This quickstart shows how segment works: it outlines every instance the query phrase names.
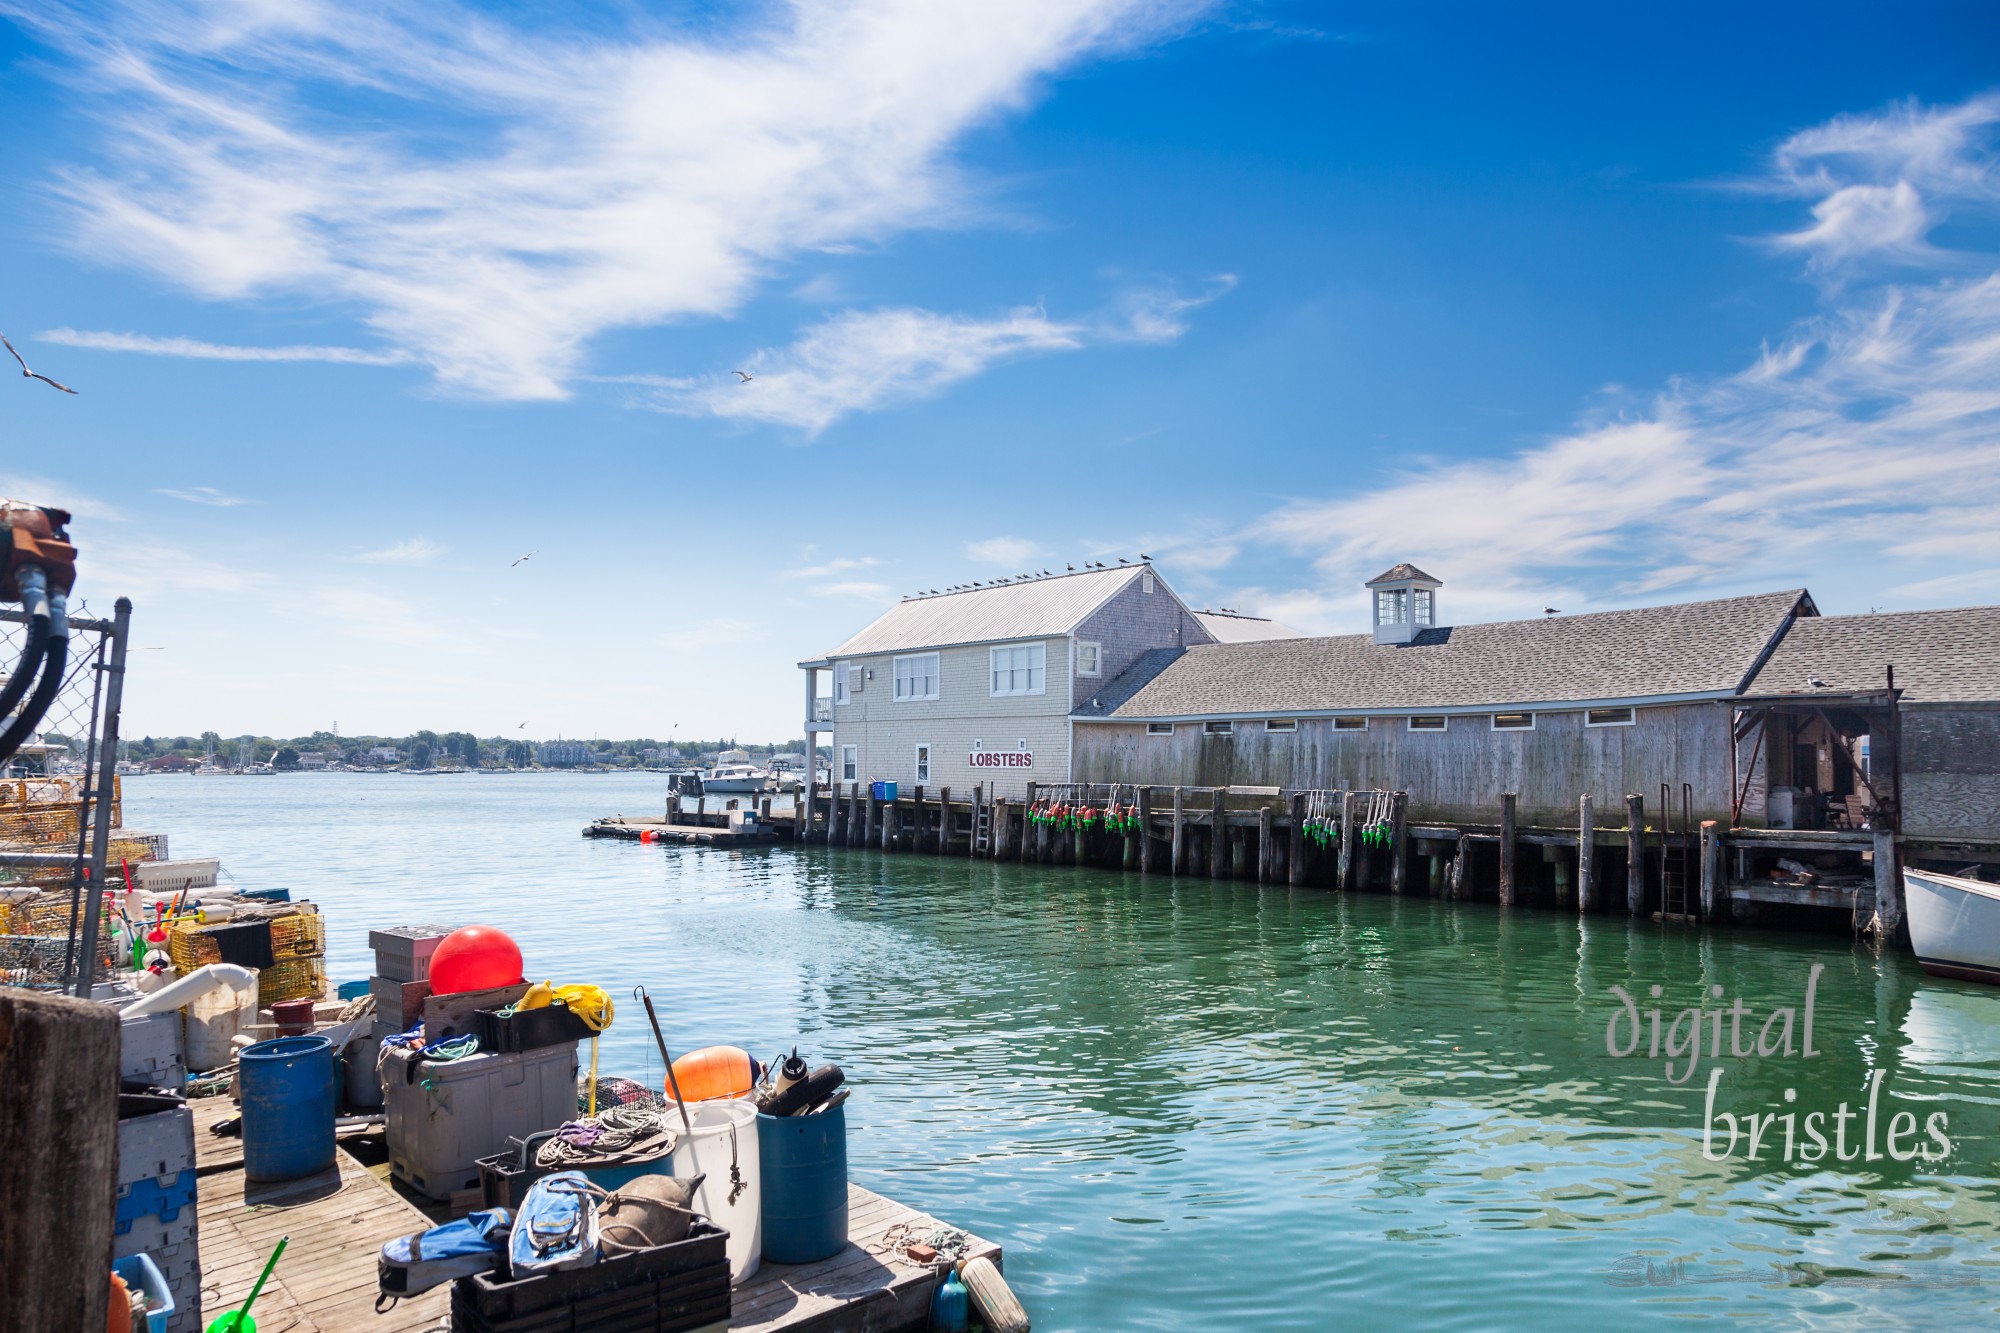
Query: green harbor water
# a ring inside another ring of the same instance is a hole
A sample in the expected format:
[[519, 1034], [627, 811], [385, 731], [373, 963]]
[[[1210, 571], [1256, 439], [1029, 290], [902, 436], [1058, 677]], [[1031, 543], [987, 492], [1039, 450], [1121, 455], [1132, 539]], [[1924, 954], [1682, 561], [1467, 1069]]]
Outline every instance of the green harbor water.
[[[1678, 928], [1488, 906], [837, 850], [724, 852], [587, 841], [578, 832], [594, 815], [653, 813], [664, 797], [658, 776], [332, 776], [126, 779], [126, 823], [170, 834], [175, 856], [218, 855], [240, 883], [288, 886], [327, 913], [334, 975], [365, 977], [369, 927], [432, 921], [502, 925], [522, 944], [530, 976], [604, 984], [621, 1002], [601, 1068], [657, 1083], [660, 1065], [631, 987], [649, 987], [676, 1051], [726, 1041], [765, 1057], [792, 1044], [849, 1072], [853, 1179], [996, 1240], [1037, 1329], [1597, 1329], [1693, 1322], [1762, 1329], [1957, 1328], [1990, 1325], [2000, 1307], [2000, 1216], [1992, 1180], [2000, 1113], [2000, 990], [1925, 978], [1912, 962], [1834, 937]], [[1680, 1010], [1706, 1005], [1699, 1064], [1650, 1057], [1650, 1014], [1631, 1056], [1615, 986], [1661, 1012], [1664, 1046]], [[1702, 1134], [1712, 1068], [1716, 1110], [1763, 1125], [1756, 1159], [1718, 1123], [1706, 1157]], [[1779, 1045], [1778, 1007], [1793, 1009], [1793, 1054], [1734, 1056], [1730, 1038]], [[1807, 983], [1816, 965], [1812, 1055], [1802, 1053]], [[1812, 1162], [1806, 1124], [1821, 1128], [1830, 1149]]]

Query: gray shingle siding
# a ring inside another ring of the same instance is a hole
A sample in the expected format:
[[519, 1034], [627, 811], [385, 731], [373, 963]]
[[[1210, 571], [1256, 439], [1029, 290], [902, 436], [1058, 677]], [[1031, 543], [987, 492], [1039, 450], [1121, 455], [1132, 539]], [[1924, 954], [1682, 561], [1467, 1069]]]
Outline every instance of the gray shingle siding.
[[1097, 642], [1103, 646], [1102, 670], [1097, 678], [1076, 677], [1071, 707], [1086, 704], [1093, 696], [1102, 699], [1101, 688], [1119, 679], [1143, 653], [1164, 648], [1174, 650], [1191, 645], [1214, 643], [1214, 638], [1157, 577], [1151, 594], [1144, 591], [1143, 580], [1134, 580], [1079, 624], [1073, 634], [1076, 642]]

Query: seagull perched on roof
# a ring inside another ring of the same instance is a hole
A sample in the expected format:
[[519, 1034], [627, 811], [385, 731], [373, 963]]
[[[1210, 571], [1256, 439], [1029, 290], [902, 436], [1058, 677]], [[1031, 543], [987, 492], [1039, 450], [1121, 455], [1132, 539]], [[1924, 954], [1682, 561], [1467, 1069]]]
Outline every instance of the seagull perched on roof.
[[1806, 682], [1808, 688], [1815, 690], [1825, 689], [1829, 687], [1828, 683], [1815, 675], [1808, 675]]
[[1542, 613], [1546, 616], [1551, 616], [1560, 613], [1558, 608], [1550, 606], [1545, 606]]
[[20, 365], [24, 377], [39, 380], [65, 393], [76, 395], [77, 391], [29, 368], [20, 354], [6, 337], [0, 333], [0, 344], [4, 344]]
[[740, 369], [731, 372], [739, 377], [739, 383], [747, 384], [753, 380], [754, 376]]
[[510, 564], [510, 568], [514, 567], [532, 558], [539, 551], [536, 549], [524, 554]]

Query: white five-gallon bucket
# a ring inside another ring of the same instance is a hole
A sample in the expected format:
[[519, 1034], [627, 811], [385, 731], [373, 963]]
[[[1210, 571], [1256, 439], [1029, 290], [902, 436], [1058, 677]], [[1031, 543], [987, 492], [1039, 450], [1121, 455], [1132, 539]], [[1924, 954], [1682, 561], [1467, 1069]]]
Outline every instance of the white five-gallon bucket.
[[[672, 1175], [683, 1178], [705, 1173], [706, 1178], [690, 1206], [730, 1232], [727, 1247], [732, 1284], [739, 1284], [756, 1273], [761, 1259], [761, 1187], [756, 1105], [748, 1100], [724, 1099], [690, 1104], [687, 1108], [693, 1131], [690, 1137], [683, 1128], [683, 1139], [672, 1156]], [[744, 1186], [731, 1203], [732, 1186], [732, 1160]]]
[[257, 1019], [257, 991], [254, 979], [250, 985], [240, 989], [224, 984], [188, 1002], [186, 1010], [185, 1051], [190, 1070], [205, 1071], [225, 1068], [237, 1057], [233, 1040]]

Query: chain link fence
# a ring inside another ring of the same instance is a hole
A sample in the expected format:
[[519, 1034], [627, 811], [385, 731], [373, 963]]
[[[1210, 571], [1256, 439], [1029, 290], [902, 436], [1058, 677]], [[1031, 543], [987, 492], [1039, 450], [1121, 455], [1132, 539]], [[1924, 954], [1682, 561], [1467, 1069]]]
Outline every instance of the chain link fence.
[[[122, 883], [121, 866], [154, 857], [152, 841], [124, 833], [116, 768], [117, 714], [130, 608], [121, 598], [113, 619], [94, 618], [82, 604], [69, 619], [70, 639], [59, 688], [35, 732], [0, 769], [0, 984], [45, 989], [86, 990], [89, 980], [105, 972], [111, 935], [101, 907], [107, 864]], [[27, 614], [15, 607], [0, 607], [0, 680], [17, 670], [28, 633]], [[86, 970], [83, 960], [94, 952], [97, 966]]]

